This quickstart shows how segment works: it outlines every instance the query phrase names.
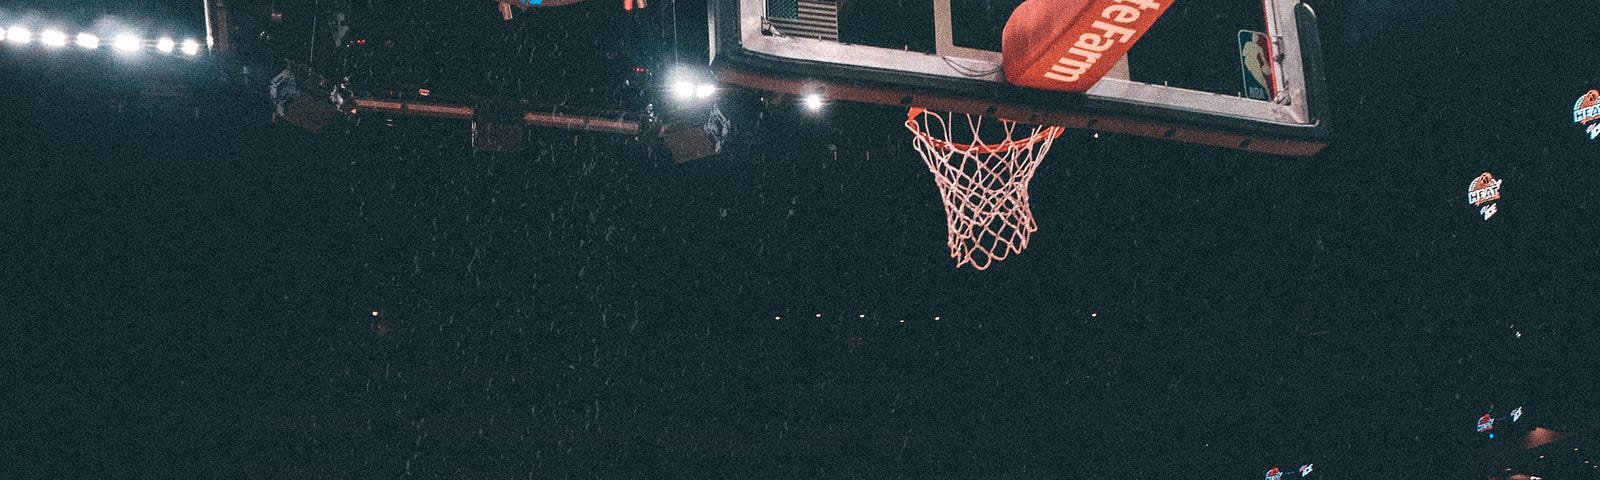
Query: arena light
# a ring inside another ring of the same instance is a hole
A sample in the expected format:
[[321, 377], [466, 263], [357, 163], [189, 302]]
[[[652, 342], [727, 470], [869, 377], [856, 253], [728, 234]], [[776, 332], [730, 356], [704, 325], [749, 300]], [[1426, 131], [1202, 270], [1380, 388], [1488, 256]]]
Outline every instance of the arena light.
[[136, 36], [129, 34], [119, 34], [114, 39], [113, 44], [115, 49], [122, 52], [136, 52], [141, 46], [141, 40]]
[[715, 93], [716, 89], [714, 85], [710, 84], [702, 84], [695, 87], [694, 96], [701, 99], [705, 99], [710, 97]]
[[66, 34], [57, 30], [45, 30], [40, 35], [40, 40], [43, 45], [54, 47], [66, 46], [67, 40]]
[[80, 47], [87, 49], [98, 49], [100, 45], [100, 39], [95, 35], [88, 33], [79, 33], [76, 37], [76, 44]]
[[824, 103], [820, 94], [808, 94], [803, 100], [806, 107], [813, 112], [820, 111], [822, 108]]
[[198, 54], [200, 46], [198, 42], [193, 39], [186, 39], [182, 42], [181, 49], [182, 53], [188, 56], [194, 56]]
[[8, 41], [21, 44], [28, 44], [31, 40], [32, 34], [30, 30], [24, 27], [18, 26], [13, 26], [8, 29], [7, 37]]
[[675, 96], [682, 99], [690, 98], [694, 96], [696, 91], [696, 87], [693, 83], [686, 81], [678, 81], [673, 86], [673, 91]]
[[157, 50], [163, 53], [171, 53], [175, 47], [175, 43], [172, 39], [163, 37], [157, 41]]

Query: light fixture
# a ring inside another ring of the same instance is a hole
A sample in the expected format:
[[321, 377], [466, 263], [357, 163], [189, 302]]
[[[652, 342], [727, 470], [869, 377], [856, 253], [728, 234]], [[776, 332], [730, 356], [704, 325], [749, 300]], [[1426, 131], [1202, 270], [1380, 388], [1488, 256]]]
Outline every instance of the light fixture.
[[157, 50], [163, 53], [171, 53], [175, 47], [175, 43], [171, 38], [162, 37], [157, 42]]
[[198, 42], [193, 39], [186, 39], [182, 42], [181, 49], [182, 53], [188, 56], [193, 56], [197, 55], [200, 47]]
[[119, 51], [126, 52], [133, 52], [138, 50], [142, 43], [138, 37], [130, 34], [118, 34], [113, 41], [114, 48]]
[[694, 94], [697, 98], [704, 99], [711, 97], [715, 92], [716, 89], [714, 85], [710, 84], [702, 84], [695, 87]]
[[63, 32], [56, 30], [45, 30], [40, 35], [40, 40], [42, 44], [53, 47], [58, 47], [66, 45], [66, 36]]
[[696, 89], [695, 85], [687, 81], [678, 81], [673, 86], [673, 91], [675, 96], [682, 99], [692, 98], [696, 93]]
[[823, 106], [823, 100], [820, 94], [809, 94], [804, 99], [804, 103], [807, 108], [813, 112], [820, 111]]
[[81, 47], [87, 49], [97, 49], [100, 45], [100, 39], [95, 35], [88, 33], [79, 33], [76, 37], [76, 44]]
[[24, 27], [18, 26], [14, 26], [9, 28], [7, 36], [8, 40], [15, 43], [26, 44], [30, 42], [32, 34], [30, 30]]

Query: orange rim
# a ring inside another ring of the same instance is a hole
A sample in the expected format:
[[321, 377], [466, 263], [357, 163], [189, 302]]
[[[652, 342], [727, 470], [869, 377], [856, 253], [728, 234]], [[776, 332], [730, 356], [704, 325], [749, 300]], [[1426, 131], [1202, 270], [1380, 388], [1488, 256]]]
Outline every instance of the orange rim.
[[[997, 144], [976, 146], [969, 144], [962, 144], [936, 138], [921, 127], [921, 123], [916, 120], [918, 116], [927, 112], [925, 108], [913, 107], [909, 110], [906, 125], [913, 133], [929, 145], [940, 147], [948, 150], [969, 153], [991, 154], [995, 153], [1015, 150], [1041, 142], [1059, 137], [1064, 131], [1065, 127], [1053, 126], [1046, 127], [1038, 132], [1025, 138], [1008, 140]], [[998, 119], [1003, 122], [1018, 123], [1010, 120]]]

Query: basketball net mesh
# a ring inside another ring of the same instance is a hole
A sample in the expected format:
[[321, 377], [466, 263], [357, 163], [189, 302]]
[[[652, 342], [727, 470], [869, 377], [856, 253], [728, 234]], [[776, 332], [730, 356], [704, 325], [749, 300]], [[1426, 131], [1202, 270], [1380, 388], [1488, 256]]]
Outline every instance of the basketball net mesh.
[[[1039, 163], [1055, 140], [1065, 130], [1061, 127], [1023, 126], [1009, 120], [995, 119], [1005, 140], [992, 144], [985, 143], [980, 133], [985, 117], [951, 113], [941, 114], [912, 107], [905, 125], [916, 137], [914, 145], [933, 174], [941, 193], [947, 216], [948, 238], [947, 242], [957, 266], [970, 265], [979, 270], [985, 270], [995, 262], [1026, 249], [1030, 235], [1038, 229], [1029, 206], [1028, 187]], [[966, 116], [964, 123], [952, 121], [959, 115]], [[955, 143], [955, 139], [967, 140], [972, 143]]]

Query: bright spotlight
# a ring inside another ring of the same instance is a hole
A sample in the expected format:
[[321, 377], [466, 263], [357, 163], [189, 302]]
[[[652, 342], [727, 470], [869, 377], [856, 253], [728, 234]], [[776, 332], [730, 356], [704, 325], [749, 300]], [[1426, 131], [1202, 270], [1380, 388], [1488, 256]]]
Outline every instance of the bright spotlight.
[[100, 45], [100, 39], [95, 35], [88, 33], [79, 33], [76, 38], [76, 44], [81, 47], [87, 49], [97, 49]]
[[804, 103], [807, 108], [812, 111], [820, 111], [823, 106], [823, 100], [821, 96], [817, 94], [809, 94], [804, 99]]
[[62, 32], [55, 30], [45, 30], [40, 35], [41, 44], [54, 47], [64, 46], [66, 43], [66, 35]]
[[188, 56], [192, 56], [197, 55], [200, 47], [198, 41], [191, 39], [186, 39], [182, 42], [181, 49], [182, 53]]
[[158, 40], [157, 44], [157, 48], [160, 52], [165, 53], [171, 53], [175, 47], [175, 43], [172, 39], [163, 37]]
[[673, 89], [674, 94], [679, 98], [689, 98], [694, 96], [696, 91], [695, 85], [686, 81], [679, 81], [674, 84]]
[[30, 30], [24, 27], [18, 26], [14, 26], [9, 28], [7, 35], [9, 41], [22, 44], [30, 43], [32, 34]]
[[114, 48], [119, 51], [126, 52], [133, 52], [138, 50], [141, 46], [141, 42], [139, 38], [130, 34], [118, 34], [114, 40]]
[[711, 97], [715, 93], [716, 87], [711, 84], [700, 84], [695, 89], [694, 94], [697, 98], [704, 99]]

